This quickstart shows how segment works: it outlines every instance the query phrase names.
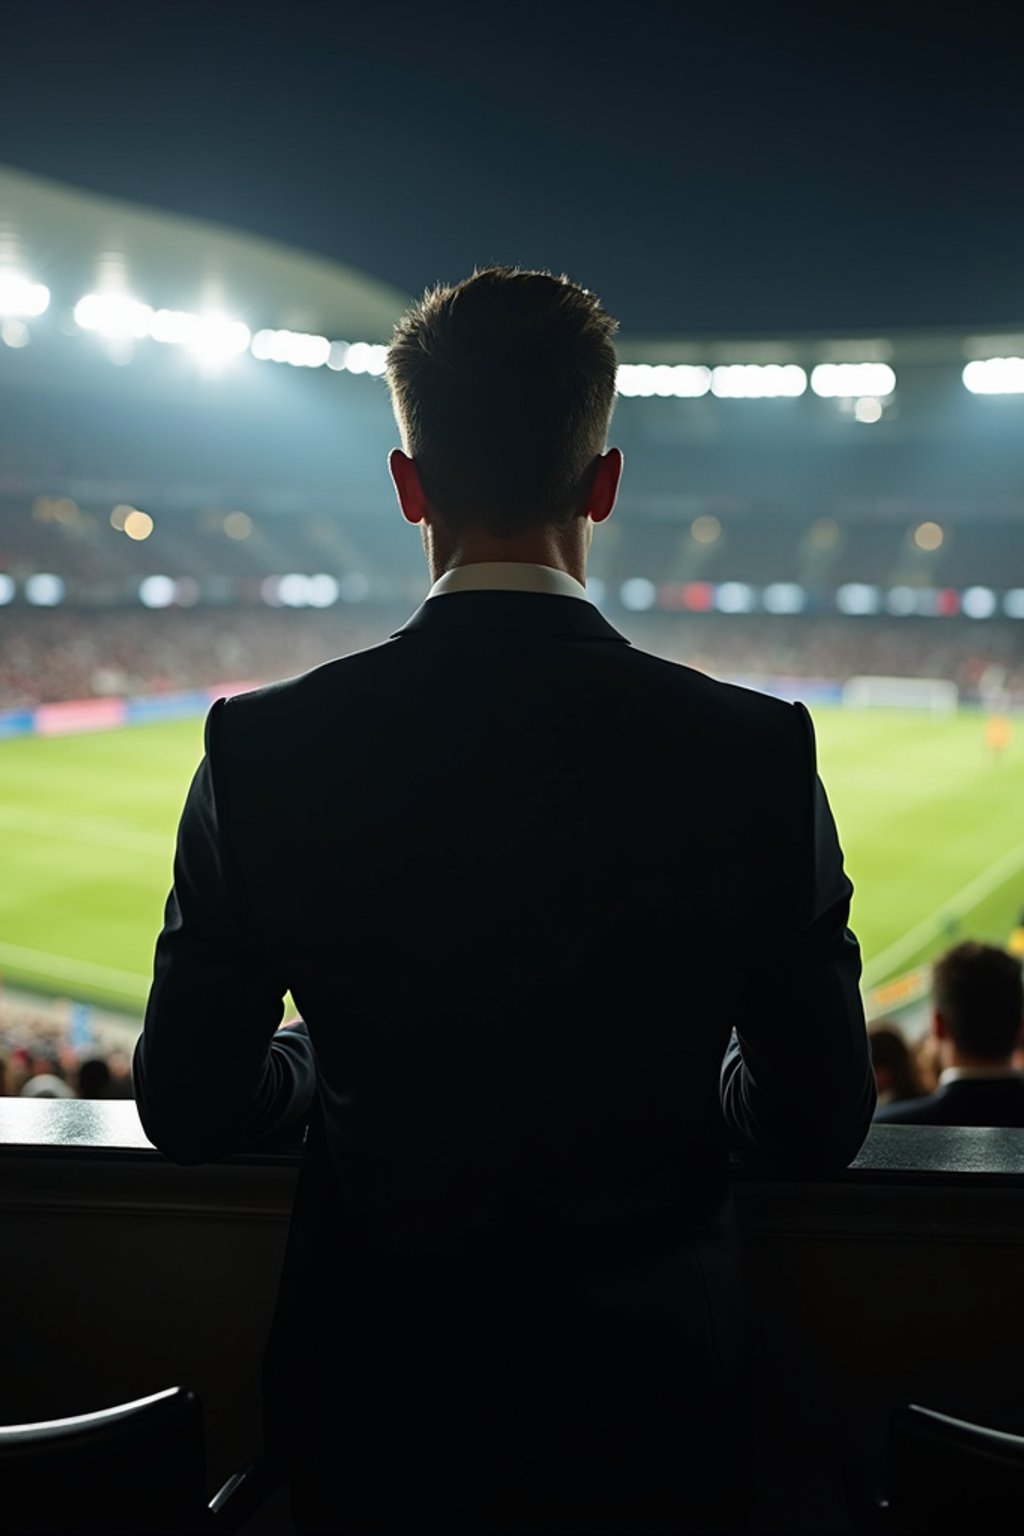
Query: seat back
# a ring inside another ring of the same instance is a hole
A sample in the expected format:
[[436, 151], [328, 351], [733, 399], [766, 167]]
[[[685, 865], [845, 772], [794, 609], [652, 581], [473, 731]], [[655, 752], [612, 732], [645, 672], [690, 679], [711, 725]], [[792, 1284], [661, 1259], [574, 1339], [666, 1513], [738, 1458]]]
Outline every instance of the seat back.
[[889, 1455], [889, 1514], [887, 1528], [904, 1536], [956, 1535], [988, 1536], [1021, 1531], [1024, 1520], [1024, 1438], [970, 1423], [911, 1404], [895, 1413], [890, 1428]]
[[201, 1403], [192, 1391], [178, 1387], [98, 1412], [40, 1423], [0, 1427], [0, 1532], [7, 1536], [165, 1536], [202, 1531], [213, 1522], [206, 1506], [205, 1459]]

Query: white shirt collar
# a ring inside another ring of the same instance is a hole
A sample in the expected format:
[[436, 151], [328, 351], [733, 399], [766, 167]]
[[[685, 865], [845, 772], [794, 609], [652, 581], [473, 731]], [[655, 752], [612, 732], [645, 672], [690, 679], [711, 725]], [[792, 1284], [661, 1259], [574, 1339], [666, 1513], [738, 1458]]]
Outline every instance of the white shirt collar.
[[478, 590], [500, 591], [521, 591], [569, 597], [590, 601], [584, 586], [566, 572], [538, 564], [522, 562], [479, 562], [456, 567], [442, 575], [433, 585], [427, 595], [428, 599], [454, 592]]
[[1002, 1080], [1021, 1077], [1021, 1073], [1011, 1067], [954, 1067], [943, 1070], [939, 1078], [940, 1086], [963, 1080]]

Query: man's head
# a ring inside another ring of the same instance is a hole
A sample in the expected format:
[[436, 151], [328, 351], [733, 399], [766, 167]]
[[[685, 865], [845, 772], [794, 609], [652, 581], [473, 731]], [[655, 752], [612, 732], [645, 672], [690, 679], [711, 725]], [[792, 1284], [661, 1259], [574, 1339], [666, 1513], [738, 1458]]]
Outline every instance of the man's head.
[[622, 456], [603, 452], [615, 396], [616, 358], [612, 340], [617, 325], [592, 294], [563, 277], [509, 268], [489, 268], [454, 286], [431, 289], [398, 323], [388, 355], [388, 379], [406, 453], [393, 452], [391, 466], [403, 511], [410, 522], [439, 522], [454, 543], [470, 533], [508, 543], [567, 530], [582, 519], [602, 520], [612, 508]]
[[943, 1045], [945, 1055], [963, 1064], [1006, 1065], [1019, 1042], [1024, 1012], [1024, 990], [1021, 962], [999, 948], [969, 941], [954, 946], [935, 963], [933, 970], [934, 1032]]

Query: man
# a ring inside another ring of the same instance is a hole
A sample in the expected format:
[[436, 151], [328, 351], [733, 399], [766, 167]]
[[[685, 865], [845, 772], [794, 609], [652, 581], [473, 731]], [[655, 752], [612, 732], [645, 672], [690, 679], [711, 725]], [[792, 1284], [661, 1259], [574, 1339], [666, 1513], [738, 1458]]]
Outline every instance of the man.
[[934, 964], [932, 988], [932, 1030], [942, 1066], [937, 1090], [927, 1097], [889, 1105], [876, 1111], [876, 1119], [884, 1123], [979, 1126], [1024, 1126], [1024, 1076], [1013, 1068], [1013, 1057], [1021, 1042], [1024, 990], [1020, 960], [995, 947], [969, 941], [952, 947]]
[[[266, 1371], [267, 1440], [288, 1467], [300, 1529], [389, 1532], [616, 1531], [733, 1527], [730, 1493], [742, 1476], [734, 1410], [742, 1369], [742, 1329], [728, 1197], [728, 1149], [798, 1172], [845, 1166], [861, 1145], [875, 1105], [845, 875], [806, 712], [635, 651], [586, 598], [585, 567], [593, 529], [613, 512], [623, 458], [605, 445], [615, 392], [614, 322], [587, 291], [549, 274], [495, 268], [427, 296], [396, 327], [388, 375], [403, 445], [390, 459], [402, 516], [420, 529], [433, 585], [424, 604], [387, 643], [213, 708], [180, 830], [175, 873], [135, 1075], [142, 1124], [156, 1145], [183, 1163], [217, 1158], [310, 1124]], [[306, 1025], [274, 1033], [289, 986]]]

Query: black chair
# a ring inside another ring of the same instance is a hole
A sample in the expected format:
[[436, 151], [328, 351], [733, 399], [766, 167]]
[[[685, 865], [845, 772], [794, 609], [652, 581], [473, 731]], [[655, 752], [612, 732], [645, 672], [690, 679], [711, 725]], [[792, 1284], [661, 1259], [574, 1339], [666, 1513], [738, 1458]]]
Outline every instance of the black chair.
[[975, 1425], [913, 1404], [895, 1412], [889, 1429], [888, 1501], [880, 1508], [877, 1528], [893, 1536], [998, 1536], [1020, 1532], [1024, 1523], [1024, 1437]]
[[257, 1461], [235, 1476], [207, 1504], [202, 1405], [194, 1392], [175, 1386], [148, 1397], [89, 1414], [45, 1422], [0, 1427], [0, 1533], [4, 1536], [174, 1536], [237, 1531], [282, 1480], [267, 1462]]

